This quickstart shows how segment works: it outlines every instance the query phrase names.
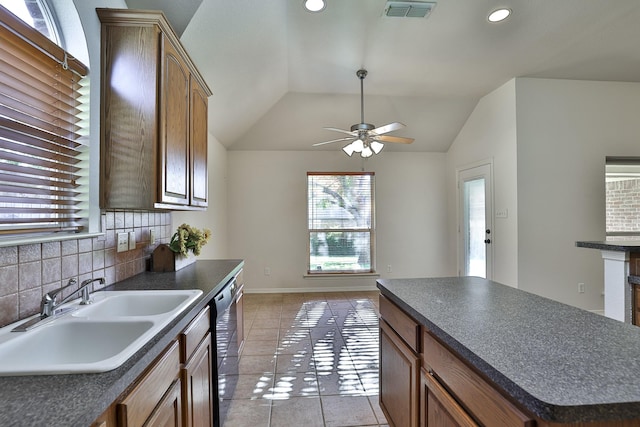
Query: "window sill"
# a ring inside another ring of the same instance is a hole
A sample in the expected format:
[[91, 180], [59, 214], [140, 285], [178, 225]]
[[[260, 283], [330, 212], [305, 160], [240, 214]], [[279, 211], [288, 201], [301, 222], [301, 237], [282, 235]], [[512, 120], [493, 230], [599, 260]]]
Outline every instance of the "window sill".
[[370, 273], [324, 273], [310, 274], [308, 273], [303, 275], [303, 278], [308, 279], [321, 279], [344, 278], [348, 278], [371, 277], [380, 277], [380, 273], [372, 272]]
[[30, 244], [69, 240], [78, 240], [87, 238], [104, 237], [105, 234], [101, 232], [93, 232], [91, 233], [82, 233], [58, 235], [37, 235], [22, 237], [0, 238], [0, 247], [5, 247], [26, 245]]

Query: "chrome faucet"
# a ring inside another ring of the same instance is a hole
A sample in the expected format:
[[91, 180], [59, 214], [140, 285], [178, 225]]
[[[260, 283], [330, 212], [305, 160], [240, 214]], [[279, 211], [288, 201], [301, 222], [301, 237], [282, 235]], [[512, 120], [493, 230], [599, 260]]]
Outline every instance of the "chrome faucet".
[[57, 297], [62, 291], [77, 284], [76, 279], [71, 278], [66, 285], [56, 290], [46, 293], [41, 300], [41, 311], [40, 316], [30, 319], [21, 324], [13, 329], [12, 332], [25, 332], [50, 321], [56, 317], [63, 314], [77, 309], [77, 307], [72, 307], [57, 309], [58, 306], [63, 304], [73, 298], [79, 293], [81, 294], [81, 305], [91, 304], [93, 302], [90, 295], [89, 286], [93, 282], [98, 281], [103, 285], [106, 279], [102, 278], [84, 280], [80, 285], [80, 287], [58, 303]]
[[63, 299], [58, 304], [57, 295], [64, 290], [77, 284], [76, 278], [71, 278], [66, 285], [56, 290], [46, 293], [41, 300], [41, 318], [45, 318], [51, 316], [55, 313], [57, 307], [63, 304], [73, 298], [79, 293], [81, 294], [81, 300], [80, 305], [85, 305], [90, 304], [93, 302], [90, 296], [89, 285], [98, 280], [101, 284], [105, 284], [105, 278], [89, 279], [83, 281], [77, 291], [75, 291]]

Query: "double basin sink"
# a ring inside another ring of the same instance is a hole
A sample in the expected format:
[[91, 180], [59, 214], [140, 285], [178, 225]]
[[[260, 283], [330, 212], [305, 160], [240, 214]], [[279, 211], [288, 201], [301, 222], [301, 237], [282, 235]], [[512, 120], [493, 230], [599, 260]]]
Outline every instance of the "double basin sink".
[[0, 376], [87, 373], [105, 372], [119, 367], [197, 299], [202, 294], [201, 290], [133, 291], [100, 291], [92, 295], [93, 303], [89, 305], [79, 305], [79, 299], [64, 306], [74, 308], [68, 314], [45, 319], [43, 324], [25, 332], [12, 332], [14, 324], [0, 329]]

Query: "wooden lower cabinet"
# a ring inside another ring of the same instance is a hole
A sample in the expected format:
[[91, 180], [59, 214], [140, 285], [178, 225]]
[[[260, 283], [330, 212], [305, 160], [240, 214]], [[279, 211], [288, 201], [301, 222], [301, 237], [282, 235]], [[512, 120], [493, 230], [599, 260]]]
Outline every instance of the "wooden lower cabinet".
[[215, 394], [213, 389], [214, 385], [212, 379], [213, 359], [215, 356], [213, 353], [211, 335], [209, 332], [200, 344], [182, 370], [182, 378], [184, 383], [183, 392], [185, 405], [184, 412], [185, 427], [211, 427], [213, 424], [213, 411]]
[[379, 380], [380, 388], [380, 405], [391, 427], [417, 427], [419, 419], [418, 401], [419, 397], [419, 379], [420, 359], [404, 342], [382, 318], [380, 324], [380, 376]]

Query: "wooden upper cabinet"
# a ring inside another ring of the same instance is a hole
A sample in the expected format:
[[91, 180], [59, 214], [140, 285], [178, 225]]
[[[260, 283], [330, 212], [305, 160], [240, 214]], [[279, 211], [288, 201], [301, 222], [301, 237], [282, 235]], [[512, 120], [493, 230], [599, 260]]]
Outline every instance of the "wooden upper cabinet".
[[207, 208], [207, 119], [208, 101], [211, 91], [184, 49], [162, 12], [119, 9], [100, 9], [96, 11], [102, 23], [102, 70], [100, 207], [105, 208], [157, 209], [186, 210]]

